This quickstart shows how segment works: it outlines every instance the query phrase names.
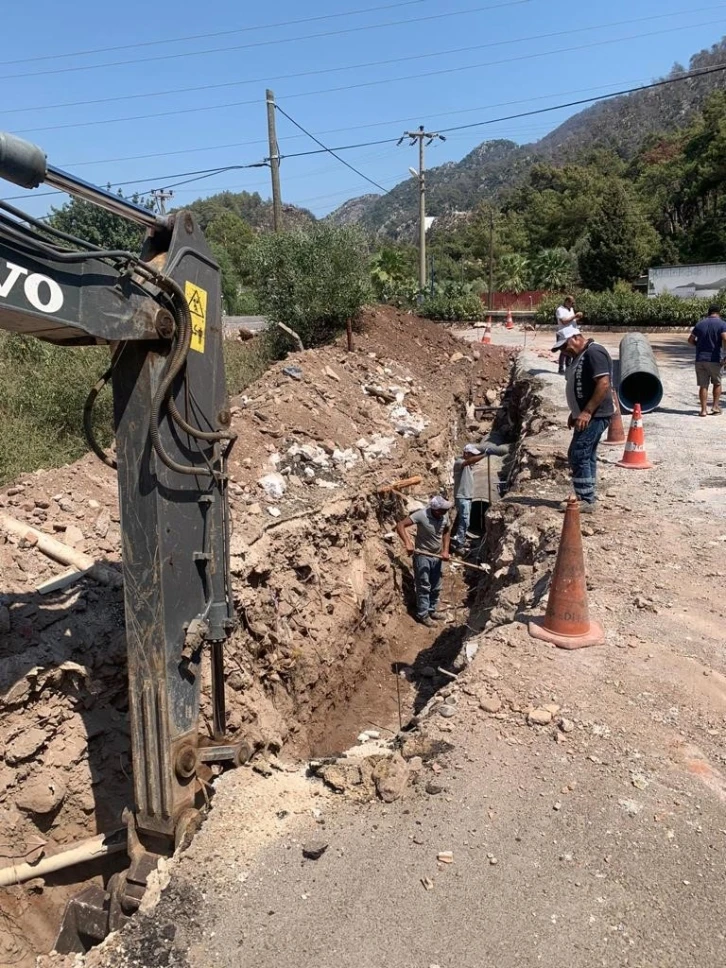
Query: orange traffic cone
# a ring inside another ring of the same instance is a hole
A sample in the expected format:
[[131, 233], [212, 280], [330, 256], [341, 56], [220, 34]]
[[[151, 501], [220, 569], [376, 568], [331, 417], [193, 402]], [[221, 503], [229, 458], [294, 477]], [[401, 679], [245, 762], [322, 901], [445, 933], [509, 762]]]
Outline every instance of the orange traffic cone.
[[654, 466], [647, 458], [644, 443], [644, 434], [641, 408], [640, 404], [635, 404], [633, 411], [631, 424], [622, 460], [615, 462], [617, 466], [633, 469], [648, 469]]
[[481, 343], [486, 344], [491, 344], [492, 340], [491, 335], [491, 316], [488, 316], [486, 322], [484, 333], [481, 340]]
[[514, 329], [514, 321], [513, 321], [511, 309], [508, 309], [506, 322], [504, 327], [509, 330]]
[[551, 581], [545, 619], [530, 621], [529, 632], [532, 637], [555, 645], [560, 648], [571, 650], [602, 644], [604, 640], [604, 632], [599, 624], [590, 620], [587, 597], [578, 500], [573, 496], [568, 499], [558, 553]]
[[614, 388], [611, 390], [614, 408], [614, 413], [610, 420], [608, 428], [607, 438], [603, 442], [604, 445], [613, 446], [618, 446], [625, 442], [626, 439], [623, 424], [617, 393]]

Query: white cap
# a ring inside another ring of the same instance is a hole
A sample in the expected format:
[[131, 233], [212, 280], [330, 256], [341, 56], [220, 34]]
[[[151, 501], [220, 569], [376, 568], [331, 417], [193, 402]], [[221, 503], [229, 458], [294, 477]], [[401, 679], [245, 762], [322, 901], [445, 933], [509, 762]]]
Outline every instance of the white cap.
[[562, 348], [569, 338], [581, 334], [579, 327], [573, 324], [571, 324], [557, 331], [556, 338], [556, 342], [552, 349], [553, 352]]
[[464, 454], [475, 455], [481, 455], [481, 450], [479, 446], [472, 444], [466, 444], [463, 450]]
[[452, 508], [452, 503], [440, 495], [436, 495], [431, 500], [429, 506], [434, 510], [448, 510]]

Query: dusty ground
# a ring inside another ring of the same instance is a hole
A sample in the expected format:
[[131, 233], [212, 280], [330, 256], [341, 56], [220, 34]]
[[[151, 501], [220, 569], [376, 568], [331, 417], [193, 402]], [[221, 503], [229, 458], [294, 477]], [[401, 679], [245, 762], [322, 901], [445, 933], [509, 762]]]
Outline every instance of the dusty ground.
[[[228, 731], [250, 735], [261, 751], [255, 765], [265, 774], [280, 747], [286, 755], [337, 752], [352, 744], [361, 729], [397, 725], [398, 693], [406, 719], [442, 684], [440, 674], [396, 680], [392, 663], [413, 661], [432, 646], [437, 634], [412, 622], [405, 609], [411, 577], [389, 532], [404, 510], [400, 497], [375, 498], [377, 486], [419, 473], [424, 481], [410, 493], [414, 500], [448, 487], [453, 447], [486, 434], [492, 422], [473, 419], [472, 405], [498, 399], [508, 379], [510, 360], [507, 350], [472, 351], [441, 327], [389, 309], [368, 313], [352, 354], [339, 345], [295, 355], [273, 368], [242, 397], [233, 400], [233, 424], [239, 435], [232, 459], [232, 566], [240, 628], [226, 650]], [[63, 570], [26, 543], [0, 537], [0, 721], [6, 745], [0, 755], [0, 867], [17, 858], [33, 860], [79, 838], [116, 827], [131, 790], [121, 591], [84, 582], [49, 596], [36, 594], [38, 583]], [[70, 467], [34, 474], [0, 491], [0, 509], [98, 558], [118, 566], [119, 526], [114, 475], [91, 456]], [[30, 965], [35, 951], [49, 950], [65, 898], [77, 891], [78, 881], [100, 872], [92, 867], [3, 892], [0, 898], [0, 964]], [[455, 610], [469, 595], [461, 572], [448, 576], [445, 594], [451, 605], [451, 624], [427, 665], [457, 651], [463, 629]]]
[[606, 645], [581, 652], [562, 652], [529, 638], [525, 618], [542, 613], [562, 521], [554, 505], [566, 495], [563, 387], [546, 352], [524, 354], [511, 404], [527, 410], [515, 487], [492, 515], [487, 543], [494, 581], [485, 581], [468, 624], [485, 629], [466, 643], [475, 662], [422, 709], [418, 726], [386, 754], [391, 804], [359, 803], [387, 751], [371, 748], [328, 767], [277, 773], [266, 782], [241, 771], [223, 777], [211, 817], [186, 854], [174, 862], [173, 881], [156, 909], [86, 959], [93, 966], [206, 966], [405, 968], [529, 968], [550, 963], [576, 968], [721, 968], [725, 959], [722, 920], [726, 826], [724, 759], [726, 700], [722, 548], [726, 537], [726, 450], [719, 418], [697, 418], [690, 355], [679, 338], [654, 341], [666, 390], [663, 410], [645, 417], [646, 447], [657, 466], [647, 473], [615, 468], [620, 450], [602, 452], [601, 509], [583, 526], [591, 612], [607, 629]]

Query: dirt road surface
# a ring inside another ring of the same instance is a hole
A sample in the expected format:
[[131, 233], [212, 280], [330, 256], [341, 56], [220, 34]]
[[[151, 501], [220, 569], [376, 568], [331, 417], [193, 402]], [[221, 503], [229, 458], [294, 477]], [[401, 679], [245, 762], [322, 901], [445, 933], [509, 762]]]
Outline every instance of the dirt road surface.
[[291, 763], [266, 779], [241, 771], [222, 777], [211, 816], [187, 853], [173, 863], [174, 878], [155, 910], [138, 917], [127, 934], [87, 957], [87, 964], [236, 968], [527, 968], [557, 964], [573, 968], [720, 968], [724, 963], [723, 905], [726, 837], [726, 666], [723, 643], [726, 528], [725, 417], [698, 418], [691, 356], [681, 337], [653, 338], [665, 387], [663, 409], [645, 417], [646, 449], [656, 467], [647, 473], [616, 468], [620, 448], [600, 449], [600, 508], [583, 526], [591, 614], [607, 629], [606, 645], [568, 654], [529, 638], [526, 617], [542, 614], [562, 520], [556, 506], [568, 492], [563, 384], [540, 337], [521, 357], [514, 392], [526, 408], [515, 486], [494, 513], [488, 541], [493, 580], [486, 584], [467, 623], [481, 632], [468, 641], [475, 661], [428, 703], [391, 763], [392, 783], [399, 770], [399, 788], [389, 804], [361, 803], [360, 786], [338, 775], [325, 785]]

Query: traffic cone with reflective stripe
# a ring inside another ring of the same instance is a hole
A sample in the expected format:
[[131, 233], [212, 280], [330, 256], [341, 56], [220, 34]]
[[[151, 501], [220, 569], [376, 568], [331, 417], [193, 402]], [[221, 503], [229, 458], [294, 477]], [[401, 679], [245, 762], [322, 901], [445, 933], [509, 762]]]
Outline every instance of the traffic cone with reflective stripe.
[[587, 596], [581, 533], [579, 503], [572, 495], [567, 503], [559, 547], [550, 586], [547, 608], [544, 618], [529, 622], [529, 633], [532, 637], [555, 645], [560, 648], [571, 650], [602, 644], [604, 640], [604, 631], [598, 623], [590, 620]]
[[486, 344], [491, 344], [492, 340], [491, 335], [492, 328], [491, 327], [492, 319], [490, 314], [487, 318], [484, 333], [481, 339], [481, 343]]
[[624, 443], [626, 440], [622, 418], [622, 414], [619, 405], [617, 393], [614, 388], [611, 390], [614, 409], [614, 413], [610, 420], [608, 428], [607, 438], [602, 443], [609, 446], [618, 446]]
[[647, 458], [644, 443], [644, 434], [641, 408], [640, 404], [635, 404], [633, 411], [631, 424], [622, 459], [618, 461], [616, 466], [632, 469], [649, 469], [654, 466]]
[[514, 329], [514, 321], [513, 321], [511, 309], [508, 309], [506, 322], [504, 327], [509, 330]]

